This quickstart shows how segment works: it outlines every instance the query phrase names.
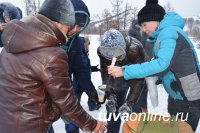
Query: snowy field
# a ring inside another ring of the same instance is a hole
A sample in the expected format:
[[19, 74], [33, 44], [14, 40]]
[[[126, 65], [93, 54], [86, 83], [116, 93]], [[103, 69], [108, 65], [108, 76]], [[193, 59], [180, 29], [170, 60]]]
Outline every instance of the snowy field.
[[[159, 103], [158, 107], [154, 108], [153, 107], [151, 104], [149, 96], [148, 97], [148, 110], [149, 112], [166, 113], [167, 111], [167, 95], [165, 91], [162, 86], [163, 85], [159, 85], [158, 88]], [[99, 59], [97, 53], [96, 55], [97, 48], [100, 44], [100, 39], [98, 35], [92, 35], [90, 36], [89, 36], [91, 44], [90, 47], [90, 55], [91, 65], [95, 65], [99, 64]], [[99, 117], [99, 111], [106, 112], [105, 107], [105, 105], [101, 105], [103, 106], [97, 111], [89, 111], [89, 109], [87, 105], [87, 96], [85, 93], [82, 95], [81, 104], [86, 111], [95, 118], [98, 119]], [[53, 125], [55, 132], [56, 133], [65, 133], [64, 126], [64, 125], [63, 121], [59, 119], [59, 120], [54, 123]], [[92, 80], [96, 88], [98, 88], [99, 85], [101, 85], [101, 77], [99, 72], [93, 72], [92, 75]], [[197, 129], [196, 133], [200, 133], [200, 129]], [[200, 56], [200, 51], [197, 51], [199, 56]], [[80, 130], [80, 133], [84, 133], [84, 132]], [[122, 131], [119, 132], [122, 133]]]

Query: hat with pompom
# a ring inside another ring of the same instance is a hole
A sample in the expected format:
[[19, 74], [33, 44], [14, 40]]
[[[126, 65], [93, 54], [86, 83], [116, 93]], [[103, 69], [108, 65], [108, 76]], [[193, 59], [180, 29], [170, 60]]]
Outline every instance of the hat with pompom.
[[143, 7], [138, 13], [138, 24], [140, 25], [144, 22], [152, 21], [156, 21], [160, 22], [163, 18], [165, 14], [165, 9], [161, 6], [158, 4], [158, 0], [147, 0], [146, 2], [146, 6]]

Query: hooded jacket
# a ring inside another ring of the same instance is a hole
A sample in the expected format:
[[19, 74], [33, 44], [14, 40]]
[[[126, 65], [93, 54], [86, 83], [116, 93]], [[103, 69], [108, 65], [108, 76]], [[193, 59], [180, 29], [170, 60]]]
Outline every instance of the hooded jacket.
[[25, 18], [21, 21], [15, 20], [9, 22], [2, 35], [3, 42], [5, 46], [0, 56], [0, 86], [1, 90], [0, 97], [0, 133], [46, 133], [49, 126], [62, 114], [64, 119], [65, 118], [69, 119], [82, 129], [89, 131], [93, 131], [98, 121], [95, 120], [83, 110], [78, 101], [73, 94], [72, 87], [68, 74], [68, 64], [67, 62], [68, 58], [64, 50], [58, 46], [62, 43], [66, 43], [66, 36], [47, 18], [41, 15], [37, 15]]
[[140, 78], [152, 75], [158, 75], [162, 81], [163, 84], [170, 97], [181, 100], [187, 100], [192, 101], [200, 99], [200, 93], [199, 70], [200, 70], [198, 58], [196, 53], [194, 49], [194, 46], [183, 30], [185, 23], [181, 16], [174, 12], [169, 12], [165, 14], [163, 19], [160, 23], [156, 30], [152, 33], [151, 38], [155, 38], [155, 41], [153, 51], [154, 55], [154, 59], [149, 62], [145, 62], [145, 63], [127, 66], [123, 66], [123, 74], [125, 79]]
[[[78, 44], [79, 39], [78, 37], [81, 32], [85, 30], [85, 29], [88, 25], [90, 21], [90, 14], [88, 8], [85, 3], [81, 0], [71, 0], [72, 3], [74, 7], [75, 15], [75, 23], [76, 25], [80, 25], [81, 26], [81, 27], [79, 31], [73, 35], [69, 37], [69, 42], [67, 43], [68, 44], [63, 46], [63, 50], [64, 48], [65, 50], [69, 55], [72, 51], [80, 51], [80, 45]], [[82, 26], [80, 24], [83, 22], [84, 24]]]

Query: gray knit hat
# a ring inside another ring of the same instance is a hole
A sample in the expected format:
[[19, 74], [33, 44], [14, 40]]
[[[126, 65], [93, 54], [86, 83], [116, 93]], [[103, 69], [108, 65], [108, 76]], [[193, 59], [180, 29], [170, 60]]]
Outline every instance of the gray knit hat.
[[60, 23], [65, 24], [70, 26], [75, 24], [75, 15], [73, 6], [70, 0], [45, 0], [42, 5], [41, 8], [40, 8], [38, 13], [43, 15], [52, 20]]
[[119, 60], [123, 60], [125, 58], [126, 52], [126, 44], [125, 39], [121, 32], [115, 29], [111, 29], [107, 31], [103, 34], [103, 35], [101, 39], [101, 46], [99, 47], [99, 51], [105, 58], [112, 59], [112, 57], [118, 57]]
[[101, 41], [101, 46], [109, 47], [113, 47], [118, 46], [124, 49], [124, 50], [126, 49], [126, 45], [125, 40], [123, 36], [120, 31], [119, 31], [115, 29], [111, 29], [107, 31], [103, 34]]

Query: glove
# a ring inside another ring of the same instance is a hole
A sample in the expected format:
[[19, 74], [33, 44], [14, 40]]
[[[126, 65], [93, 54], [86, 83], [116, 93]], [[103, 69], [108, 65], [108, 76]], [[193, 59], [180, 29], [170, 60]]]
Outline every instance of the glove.
[[160, 79], [158, 79], [155, 84], [157, 85], [162, 84], [162, 80]]
[[108, 85], [105, 91], [107, 99], [108, 98], [110, 98], [110, 96], [115, 95], [116, 95], [116, 91], [115, 90], [112, 86]]
[[90, 99], [96, 102], [97, 104], [98, 100], [98, 95], [96, 90], [92, 91], [90, 91], [86, 92], [86, 93]]
[[126, 102], [119, 108], [118, 112], [121, 114], [127, 113], [130, 114], [132, 113], [132, 107], [127, 104], [127, 102]]
[[97, 67], [100, 65], [95, 65], [97, 66], [91, 66], [91, 72], [95, 72], [102, 71]]
[[116, 111], [117, 106], [117, 102], [116, 95], [110, 95], [108, 101], [106, 105], [106, 109], [108, 113], [115, 113]]
[[104, 104], [106, 100], [106, 96], [104, 96], [104, 98], [103, 102], [99, 102], [99, 100], [98, 95], [96, 90], [94, 91], [90, 91], [86, 92], [86, 93], [90, 99], [97, 103], [98, 104]]
[[170, 86], [174, 91], [179, 91], [179, 90], [181, 87], [181, 83], [177, 81], [173, 80], [172, 79]]

